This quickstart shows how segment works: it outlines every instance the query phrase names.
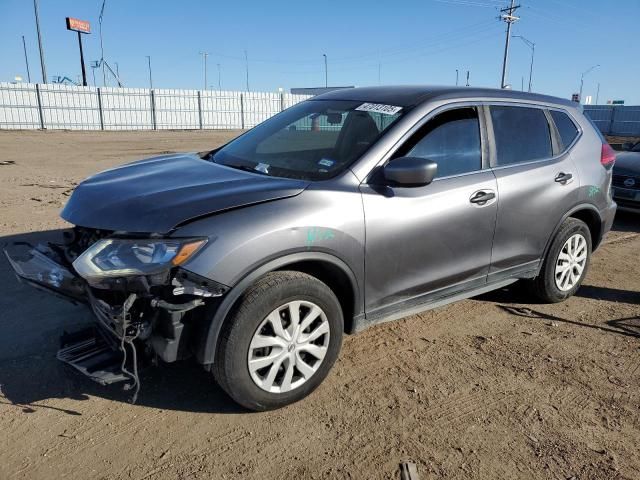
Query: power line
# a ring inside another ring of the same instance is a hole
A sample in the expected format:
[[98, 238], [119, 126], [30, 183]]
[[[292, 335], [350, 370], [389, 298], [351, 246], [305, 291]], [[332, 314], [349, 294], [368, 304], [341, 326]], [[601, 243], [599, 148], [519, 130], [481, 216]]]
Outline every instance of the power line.
[[499, 4], [495, 3], [496, 4], [490, 3], [484, 3], [479, 1], [473, 0], [433, 0], [439, 3], [454, 5], [468, 6], [472, 6], [492, 8], [498, 8]]
[[[395, 57], [400, 53], [406, 53], [414, 51], [418, 51], [430, 46], [441, 43], [446, 43], [451, 39], [457, 39], [475, 32], [479, 33], [485, 30], [487, 26], [492, 25], [494, 21], [490, 19], [460, 27], [427, 38], [423, 41], [402, 44], [398, 44], [390, 48], [378, 50], [341, 57], [332, 58], [332, 65], [344, 63], [352, 64], [365, 59], [372, 58]], [[316, 60], [286, 60], [278, 59], [258, 58], [252, 57], [252, 63], [259, 63], [280, 64], [293, 65], [306, 65], [315, 69], [317, 64]], [[245, 63], [245, 56], [230, 55], [223, 52], [211, 52], [215, 56]]]
[[[367, 62], [354, 62], [348, 66], [342, 67], [335, 67], [331, 70], [338, 73], [378, 68], [378, 64], [390, 65], [404, 63], [446, 51], [459, 48], [467, 45], [476, 43], [481, 40], [495, 36], [497, 25], [493, 23], [491, 26], [480, 31], [458, 35], [457, 41], [439, 42], [428, 48], [424, 49], [419, 53], [407, 55], [395, 55], [392, 60], [388, 60], [384, 62], [379, 62], [374, 60]], [[313, 74], [315, 70], [309, 69], [292, 70], [282, 71], [283, 74]], [[486, 33], [483, 35], [477, 35], [480, 33]], [[444, 46], [440, 47], [444, 42]]]

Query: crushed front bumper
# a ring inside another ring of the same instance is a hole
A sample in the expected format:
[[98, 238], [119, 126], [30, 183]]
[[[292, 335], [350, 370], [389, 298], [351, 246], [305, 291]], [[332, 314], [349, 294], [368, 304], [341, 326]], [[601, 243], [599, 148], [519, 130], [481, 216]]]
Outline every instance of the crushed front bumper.
[[[103, 385], [125, 381], [137, 381], [129, 375], [126, 366], [127, 355], [115, 333], [99, 323], [97, 325], [72, 333], [64, 333], [61, 337], [61, 347], [57, 354], [58, 359], [70, 365], [91, 379]], [[53, 247], [44, 245], [35, 246], [21, 241], [5, 247], [4, 252], [17, 277], [20, 281], [76, 303], [90, 303], [91, 297], [90, 292], [84, 281], [73, 273], [68, 267], [64, 266], [62, 257]]]
[[49, 246], [42, 245], [34, 246], [25, 242], [18, 242], [4, 247], [4, 252], [19, 281], [26, 283], [35, 287], [76, 302], [87, 303], [87, 296], [85, 282], [65, 267], [59, 254]]
[[139, 388], [138, 359], [160, 360], [169, 363], [191, 356], [191, 339], [204, 323], [206, 309], [200, 307], [207, 305], [215, 306], [215, 298], [225, 294], [228, 287], [178, 268], [153, 276], [113, 278], [111, 283], [103, 283], [99, 286], [91, 285], [75, 273], [64, 247], [56, 244], [34, 246], [23, 242], [4, 247], [4, 253], [20, 281], [77, 303], [87, 304], [94, 314], [96, 325], [84, 331], [63, 335], [58, 358], [99, 383], [104, 384], [126, 381], [125, 389], [135, 388], [134, 399]]

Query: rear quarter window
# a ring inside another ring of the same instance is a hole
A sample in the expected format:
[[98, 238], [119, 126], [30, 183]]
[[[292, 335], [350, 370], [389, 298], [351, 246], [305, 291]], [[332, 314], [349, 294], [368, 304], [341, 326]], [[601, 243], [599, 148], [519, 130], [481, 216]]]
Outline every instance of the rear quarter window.
[[561, 138], [562, 143], [563, 145], [561, 150], [566, 150], [573, 142], [579, 133], [579, 130], [569, 116], [569, 115], [561, 111], [551, 110], [550, 113]]
[[514, 106], [491, 106], [490, 108], [496, 146], [497, 160], [497, 166], [502, 166], [549, 158], [553, 156], [553, 152], [549, 124], [543, 109]]

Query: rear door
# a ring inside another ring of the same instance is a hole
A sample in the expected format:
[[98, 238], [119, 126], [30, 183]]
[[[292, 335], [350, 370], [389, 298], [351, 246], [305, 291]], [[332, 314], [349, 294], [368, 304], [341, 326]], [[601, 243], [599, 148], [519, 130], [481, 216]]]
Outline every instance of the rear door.
[[493, 133], [491, 163], [497, 182], [499, 202], [489, 281], [535, 271], [543, 254], [547, 242], [565, 213], [577, 202], [579, 183], [578, 173], [568, 150], [564, 147], [549, 111], [544, 106], [528, 105], [494, 104], [489, 107], [488, 127]]
[[361, 186], [365, 213], [366, 233], [366, 250], [365, 255], [367, 316], [392, 314], [395, 309], [411, 308], [410, 302], [420, 303], [434, 297], [473, 286], [484, 285], [488, 272], [497, 206], [496, 197], [478, 203], [480, 193], [496, 196], [496, 179], [489, 168], [483, 168], [483, 158], [488, 161], [481, 138], [486, 138], [484, 125], [480, 120], [481, 107], [467, 106], [456, 108], [450, 107], [427, 118], [424, 124], [402, 144], [392, 157], [407, 156], [422, 157], [438, 162], [438, 174], [430, 185], [415, 187], [386, 186], [380, 178], [371, 180]]

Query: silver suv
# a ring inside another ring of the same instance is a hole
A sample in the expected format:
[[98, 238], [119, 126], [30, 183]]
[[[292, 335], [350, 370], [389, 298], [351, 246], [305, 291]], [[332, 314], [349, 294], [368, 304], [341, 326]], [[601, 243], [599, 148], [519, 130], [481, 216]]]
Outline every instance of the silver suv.
[[5, 250], [18, 276], [27, 282], [91, 306], [97, 320], [95, 327], [65, 336], [58, 357], [102, 384], [123, 381], [139, 390], [138, 367], [154, 359], [169, 363], [190, 356], [205, 367], [235, 401], [253, 410], [277, 408], [305, 397], [324, 380], [339, 354], [343, 333], [355, 333], [373, 325], [502, 287], [521, 279], [529, 282], [533, 293], [546, 302], [560, 302], [576, 292], [585, 276], [591, 254], [611, 227], [616, 207], [610, 194], [614, 153], [574, 103], [556, 98], [501, 90], [406, 86], [340, 90], [316, 97], [280, 113], [222, 147], [209, 152], [162, 156], [110, 169], [79, 184], [61, 215], [75, 227], [65, 232], [63, 241], [36, 246], [17, 244]]

